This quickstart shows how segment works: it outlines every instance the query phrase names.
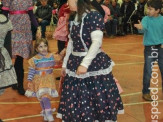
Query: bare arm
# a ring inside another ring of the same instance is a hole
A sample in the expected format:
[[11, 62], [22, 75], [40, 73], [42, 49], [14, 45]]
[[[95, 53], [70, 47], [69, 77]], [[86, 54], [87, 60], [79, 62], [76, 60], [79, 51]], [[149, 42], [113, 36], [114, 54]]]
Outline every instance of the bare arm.
[[139, 23], [138, 24], [134, 24], [134, 28], [135, 27], [138, 29], [142, 30], [143, 28], [142, 24], [141, 23], [139, 19], [138, 21]]

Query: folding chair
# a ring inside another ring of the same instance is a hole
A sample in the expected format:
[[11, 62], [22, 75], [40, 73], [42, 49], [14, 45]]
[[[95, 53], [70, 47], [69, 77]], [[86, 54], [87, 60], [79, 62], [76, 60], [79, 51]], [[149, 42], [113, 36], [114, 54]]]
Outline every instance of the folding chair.
[[53, 15], [52, 13], [51, 21], [49, 26], [47, 26], [47, 35], [48, 37], [52, 37], [52, 35], [56, 27], [56, 23], [55, 25], [53, 19]]
[[130, 26], [131, 33], [133, 34], [133, 24], [132, 17], [135, 13], [137, 10], [134, 10], [130, 16], [127, 22]]
[[130, 26], [131, 33], [133, 34], [133, 25], [132, 16], [136, 13], [137, 9], [137, 2], [135, 5], [135, 9], [130, 16], [127, 22]]

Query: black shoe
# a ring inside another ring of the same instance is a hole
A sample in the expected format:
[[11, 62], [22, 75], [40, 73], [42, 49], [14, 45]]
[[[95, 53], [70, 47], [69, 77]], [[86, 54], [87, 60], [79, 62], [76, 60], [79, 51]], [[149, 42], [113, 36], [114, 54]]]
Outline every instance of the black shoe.
[[0, 118], [0, 122], [4, 122], [1, 120]]
[[12, 89], [15, 90], [17, 90], [18, 89], [17, 84], [13, 84], [15, 85], [12, 85]]
[[60, 77], [56, 77], [56, 80], [60, 80]]
[[123, 36], [127, 35], [123, 32], [119, 34], [121, 35], [119, 36]]
[[19, 90], [18, 88], [18, 92], [20, 95], [24, 95], [25, 93], [25, 92], [24, 88], [20, 88]]
[[142, 96], [144, 100], [149, 101], [153, 101], [150, 94], [143, 94], [143, 96]]

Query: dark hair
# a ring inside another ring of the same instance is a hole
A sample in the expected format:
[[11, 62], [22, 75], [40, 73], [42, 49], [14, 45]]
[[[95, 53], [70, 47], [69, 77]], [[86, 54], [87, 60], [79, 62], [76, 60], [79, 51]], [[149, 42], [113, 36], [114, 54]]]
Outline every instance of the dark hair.
[[[99, 11], [102, 16], [104, 17], [105, 16], [105, 12], [101, 6], [101, 4], [100, 4], [95, 0], [93, 0], [91, 3], [94, 8]], [[100, 1], [103, 2], [103, 1], [104, 0]]]
[[63, 4], [67, 3], [67, 0], [60, 0], [58, 10], [60, 9]]
[[77, 9], [78, 17], [78, 21], [81, 22], [82, 20], [82, 16], [84, 12], [88, 13], [86, 12], [90, 11], [91, 7], [91, 3], [90, 0], [78, 0], [77, 3]]
[[37, 39], [34, 45], [34, 55], [38, 54], [37, 49], [38, 47], [41, 43], [42, 42], [47, 45], [48, 49], [48, 53], [49, 51], [48, 40], [47, 40], [44, 38], [39, 38], [41, 39]]
[[93, 8], [100, 12], [100, 13], [104, 18], [105, 14], [105, 13], [103, 9], [99, 3], [95, 0], [92, 1], [92, 2], [89, 0], [78, 0], [77, 5], [78, 20], [78, 22], [81, 22], [82, 20], [82, 16], [85, 11], [86, 13], [92, 9], [90, 8]]
[[147, 2], [147, 6], [150, 7], [154, 8], [156, 10], [160, 9], [161, 12], [162, 5], [162, 1], [160, 0], [150, 0]]

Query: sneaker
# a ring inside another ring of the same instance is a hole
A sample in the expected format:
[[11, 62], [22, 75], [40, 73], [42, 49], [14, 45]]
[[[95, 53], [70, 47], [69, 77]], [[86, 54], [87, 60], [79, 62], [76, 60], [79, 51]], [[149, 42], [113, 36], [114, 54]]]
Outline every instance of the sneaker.
[[47, 116], [46, 118], [45, 111], [43, 109], [40, 113], [42, 117], [43, 115], [44, 121], [44, 122], [48, 121]]
[[153, 101], [150, 94], [143, 94], [143, 96], [142, 96], [144, 100], [149, 101]]

